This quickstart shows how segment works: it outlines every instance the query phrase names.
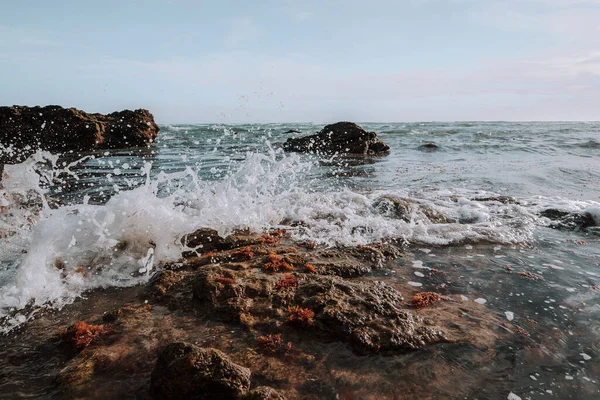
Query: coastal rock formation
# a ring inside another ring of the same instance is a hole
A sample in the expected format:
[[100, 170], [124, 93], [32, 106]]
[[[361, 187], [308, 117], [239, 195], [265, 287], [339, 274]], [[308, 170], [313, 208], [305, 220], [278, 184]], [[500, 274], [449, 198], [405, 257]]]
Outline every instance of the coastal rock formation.
[[151, 375], [151, 386], [156, 399], [238, 399], [249, 390], [251, 370], [232, 362], [223, 352], [212, 348], [202, 348], [183, 342], [176, 342], [168, 345], [159, 356], [156, 366]]
[[283, 145], [284, 151], [305, 152], [327, 154], [376, 155], [388, 154], [389, 148], [384, 142], [380, 141], [374, 132], [367, 132], [359, 126], [350, 122], [339, 122], [324, 127], [321, 131], [316, 134], [299, 138], [289, 138]]
[[159, 129], [151, 113], [143, 108], [134, 111], [126, 110], [105, 115], [99, 114], [90, 114], [74, 108], [65, 108], [58, 106], [35, 107], [17, 106], [10, 107], [0, 107], [0, 151], [0, 164], [21, 162], [38, 149], [59, 153], [97, 149], [120, 148], [146, 146], [154, 141], [158, 133]]

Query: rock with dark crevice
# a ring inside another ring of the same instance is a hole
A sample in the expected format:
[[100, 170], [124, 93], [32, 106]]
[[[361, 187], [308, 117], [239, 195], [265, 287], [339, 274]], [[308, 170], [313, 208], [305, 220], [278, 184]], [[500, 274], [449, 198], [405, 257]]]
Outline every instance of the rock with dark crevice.
[[160, 354], [155, 367], [151, 375], [151, 387], [154, 398], [161, 399], [240, 399], [247, 393], [250, 385], [250, 370], [231, 361], [225, 353], [212, 348], [201, 348], [185, 342], [170, 343]]
[[313, 135], [299, 138], [290, 138], [282, 145], [285, 151], [314, 153], [330, 155], [335, 154], [362, 155], [366, 156], [371, 155], [381, 155], [389, 153], [389, 147], [377, 137], [376, 133], [366, 131], [356, 124], [349, 122], [339, 122], [324, 127], [321, 131]]
[[0, 151], [0, 164], [17, 163], [23, 161], [38, 149], [45, 150], [55, 153], [63, 153], [101, 149], [137, 147], [150, 145], [156, 139], [159, 129], [151, 113], [143, 108], [134, 111], [126, 110], [105, 115], [88, 113], [74, 108], [65, 108], [58, 106], [35, 107], [17, 106], [10, 107], [0, 107]]

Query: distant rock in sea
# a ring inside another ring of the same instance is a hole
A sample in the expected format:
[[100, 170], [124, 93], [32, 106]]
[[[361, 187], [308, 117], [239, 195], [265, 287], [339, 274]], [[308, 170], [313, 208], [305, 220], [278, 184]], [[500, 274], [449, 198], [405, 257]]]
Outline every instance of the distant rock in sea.
[[283, 145], [284, 151], [305, 152], [311, 152], [323, 154], [333, 154], [337, 153], [341, 154], [364, 155], [380, 155], [389, 153], [389, 147], [378, 138], [375, 132], [367, 132], [355, 123], [347, 122], [339, 122], [324, 127], [321, 131], [313, 135], [297, 138], [289, 138]]
[[419, 150], [427, 152], [433, 152], [438, 150], [439, 148], [439, 146], [438, 145], [434, 143], [428, 142], [429, 143], [425, 143], [419, 146]]
[[39, 149], [60, 153], [98, 149], [121, 148], [147, 146], [154, 141], [158, 133], [159, 129], [151, 113], [143, 108], [134, 111], [126, 110], [105, 115], [101, 114], [90, 114], [74, 108], [65, 108], [58, 106], [35, 107], [19, 106], [11, 107], [0, 107], [0, 164], [20, 162]]

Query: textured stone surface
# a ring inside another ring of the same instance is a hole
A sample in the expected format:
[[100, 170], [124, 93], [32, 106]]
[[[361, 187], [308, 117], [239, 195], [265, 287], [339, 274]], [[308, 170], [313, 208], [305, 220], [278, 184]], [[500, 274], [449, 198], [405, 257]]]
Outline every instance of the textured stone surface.
[[367, 132], [359, 126], [350, 122], [339, 122], [324, 127], [319, 133], [301, 138], [291, 138], [286, 141], [283, 146], [284, 150], [289, 151], [328, 154], [375, 155], [387, 154], [390, 148], [384, 143], [378, 139], [377, 135], [373, 132]]
[[46, 150], [56, 153], [63, 153], [71, 151], [84, 151], [96, 149], [121, 148], [141, 146], [147, 146], [155, 140], [159, 130], [151, 113], [147, 110], [139, 109], [134, 111], [126, 110], [105, 115], [99, 114], [90, 114], [74, 108], [65, 108], [58, 106], [35, 107], [13, 106], [11, 107], [0, 107], [0, 146], [10, 150], [0, 152], [0, 164], [21, 162], [38, 149]]

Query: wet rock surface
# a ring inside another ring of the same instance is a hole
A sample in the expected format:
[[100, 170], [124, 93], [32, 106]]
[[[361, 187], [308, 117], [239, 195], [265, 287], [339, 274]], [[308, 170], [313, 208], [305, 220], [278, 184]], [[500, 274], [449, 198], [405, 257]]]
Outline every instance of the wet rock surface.
[[306, 152], [324, 154], [332, 154], [369, 155], [381, 155], [389, 153], [389, 147], [384, 143], [378, 139], [377, 135], [373, 132], [367, 132], [359, 126], [350, 122], [339, 122], [324, 127], [319, 133], [299, 138], [291, 138], [286, 141], [283, 146], [284, 150], [298, 152]]
[[[24, 328], [31, 343], [28, 352], [0, 345], [0, 356], [17, 366], [33, 362], [45, 371], [36, 375], [36, 385], [57, 398], [238, 398], [245, 399], [426, 398], [432, 393], [427, 384], [410, 384], [422, 379], [423, 370], [443, 388], [441, 396], [456, 392], [455, 385], [443, 383], [446, 376], [461, 376], [461, 393], [469, 394], [473, 384], [466, 378], [468, 371], [449, 369], [443, 358], [455, 352], [473, 352], [472, 365], [482, 367], [489, 361], [488, 349], [510, 330], [478, 304], [468, 305], [446, 292], [425, 303], [415, 303], [414, 298], [421, 291], [402, 283], [409, 279], [413, 272], [390, 267], [405, 262], [403, 249], [387, 244], [338, 248], [322, 248], [313, 244], [293, 242], [281, 229], [261, 234], [238, 233], [215, 241], [229, 249], [204, 251], [164, 266], [143, 287], [94, 291], [59, 314], [43, 315]], [[83, 346], [74, 352], [64, 348], [54, 337], [74, 325], [73, 318], [84, 322]], [[6, 367], [5, 379], [0, 373], [0, 386], [10, 392], [14, 367]], [[431, 270], [431, 286], [449, 281], [441, 272]], [[99, 334], [109, 325], [110, 335]], [[203, 237], [216, 238], [208, 230]]]
[[11, 150], [0, 152], [0, 164], [15, 163], [23, 161], [38, 149], [46, 150], [56, 153], [65, 153], [71, 151], [86, 151], [96, 149], [123, 148], [149, 145], [154, 141], [158, 133], [159, 129], [151, 113], [147, 110], [139, 109], [134, 111], [126, 110], [105, 115], [99, 114], [92, 114], [73, 108], [65, 108], [58, 106], [35, 107], [14, 106], [10, 107], [0, 107], [0, 146]]
[[541, 216], [548, 218], [550, 222], [549, 226], [556, 229], [565, 230], [584, 230], [588, 228], [597, 226], [598, 225], [594, 218], [590, 213], [586, 212], [579, 213], [575, 212], [564, 211], [556, 209], [546, 209], [540, 213]]
[[155, 398], [160, 399], [239, 399], [247, 392], [250, 385], [250, 370], [232, 362], [223, 352], [212, 348], [201, 348], [185, 342], [176, 342], [166, 346], [159, 356], [155, 367], [151, 375], [151, 387]]

